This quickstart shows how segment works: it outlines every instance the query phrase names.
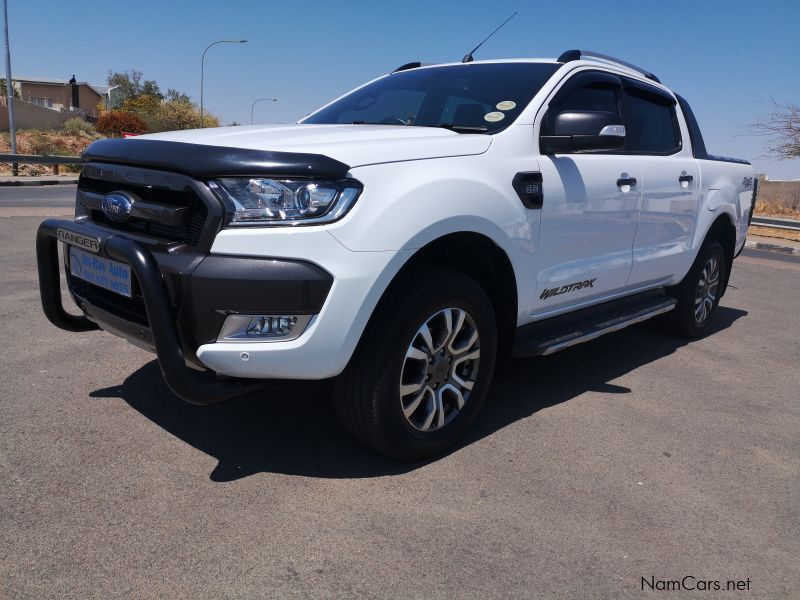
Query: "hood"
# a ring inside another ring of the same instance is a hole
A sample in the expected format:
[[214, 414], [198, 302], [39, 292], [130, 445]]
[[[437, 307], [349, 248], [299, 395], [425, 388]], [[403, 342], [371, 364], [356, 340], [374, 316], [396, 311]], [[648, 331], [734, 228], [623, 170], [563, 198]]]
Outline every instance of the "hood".
[[151, 134], [129, 138], [126, 143], [138, 140], [158, 140], [268, 151], [321, 154], [353, 167], [392, 162], [471, 155], [485, 152], [491, 144], [491, 136], [480, 134], [461, 134], [444, 129], [385, 125], [332, 125], [290, 124], [286, 125], [244, 126], [188, 130]]

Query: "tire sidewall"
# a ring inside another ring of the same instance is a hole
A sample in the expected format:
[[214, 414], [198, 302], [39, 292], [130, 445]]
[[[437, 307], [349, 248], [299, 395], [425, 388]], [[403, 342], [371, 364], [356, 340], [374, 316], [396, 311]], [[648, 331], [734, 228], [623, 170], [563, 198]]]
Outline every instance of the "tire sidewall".
[[[383, 435], [392, 446], [404, 449], [403, 453], [421, 456], [436, 453], [451, 445], [462, 435], [475, 419], [491, 385], [497, 349], [497, 333], [495, 315], [487, 296], [476, 282], [458, 273], [443, 271], [433, 277], [436, 281], [421, 287], [396, 309], [396, 315], [384, 338], [387, 350], [376, 366], [381, 372], [376, 385], [373, 408], [378, 422], [382, 424]], [[402, 412], [399, 385], [406, 352], [421, 325], [436, 312], [446, 308], [459, 308], [465, 310], [474, 320], [479, 334], [481, 355], [474, 387], [467, 402], [456, 417], [442, 429], [431, 432], [420, 432], [409, 423]]]
[[[699, 337], [707, 330], [719, 305], [727, 275], [728, 268], [722, 246], [715, 240], [704, 244], [689, 274], [683, 283], [679, 299], [679, 307], [680, 319], [684, 321], [682, 325], [686, 332], [694, 337]], [[719, 281], [717, 293], [708, 316], [702, 324], [698, 324], [694, 316], [694, 305], [696, 290], [706, 262], [713, 257], [717, 258], [719, 265]]]

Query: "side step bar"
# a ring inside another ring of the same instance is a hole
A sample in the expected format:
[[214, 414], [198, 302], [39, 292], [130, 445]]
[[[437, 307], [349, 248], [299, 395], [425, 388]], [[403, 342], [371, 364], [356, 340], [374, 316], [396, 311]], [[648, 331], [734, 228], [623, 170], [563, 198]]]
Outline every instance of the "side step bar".
[[676, 300], [659, 290], [654, 293], [641, 294], [619, 301], [579, 311], [573, 315], [566, 315], [530, 324], [518, 329], [513, 351], [515, 357], [545, 356], [618, 330], [668, 312], [675, 308]]

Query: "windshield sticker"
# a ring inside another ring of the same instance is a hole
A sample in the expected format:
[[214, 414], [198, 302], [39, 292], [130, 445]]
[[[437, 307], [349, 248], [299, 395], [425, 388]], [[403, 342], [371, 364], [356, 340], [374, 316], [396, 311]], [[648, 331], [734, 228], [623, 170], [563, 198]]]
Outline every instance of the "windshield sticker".
[[485, 121], [490, 122], [495, 122], [500, 121], [505, 118], [505, 114], [501, 112], [495, 111], [487, 113], [484, 117]]
[[508, 100], [510, 101], [502, 101], [496, 104], [496, 108], [501, 111], [506, 111], [514, 109], [516, 106], [516, 102]]

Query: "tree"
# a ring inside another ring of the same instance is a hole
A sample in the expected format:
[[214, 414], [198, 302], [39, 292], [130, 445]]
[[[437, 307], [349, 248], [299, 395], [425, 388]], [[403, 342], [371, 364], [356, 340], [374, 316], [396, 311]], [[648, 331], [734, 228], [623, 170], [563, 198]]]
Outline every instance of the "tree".
[[210, 113], [204, 113], [204, 125], [201, 125], [199, 111], [197, 105], [187, 100], [170, 100], [162, 103], [160, 113], [159, 130], [164, 131], [205, 127], [219, 127], [219, 119]]
[[154, 97], [160, 100], [164, 98], [164, 95], [160, 91], [158, 84], [155, 80], [145, 80], [142, 84], [141, 91], [141, 95], [146, 95]]
[[143, 86], [142, 81], [142, 72], [135, 70], [120, 72], [113, 72], [109, 69], [106, 80], [109, 87], [117, 87], [117, 97], [123, 101], [129, 98], [135, 98], [141, 95]]
[[[121, 107], [124, 111], [135, 115], [147, 124], [149, 131], [154, 132], [196, 128], [200, 127], [199, 111], [197, 105], [191, 102], [187, 95], [169, 90], [167, 98], [162, 99], [146, 94], [142, 94], [135, 98], [126, 99]], [[212, 115], [207, 115], [205, 126], [214, 127], [219, 126], [219, 120]]]
[[[169, 87], [165, 96], [155, 80], [144, 80], [140, 71], [134, 70], [121, 72], [108, 71], [107, 82], [109, 86], [119, 86], [114, 92], [115, 99], [119, 99], [114, 105], [121, 108], [124, 113], [134, 115], [146, 124], [149, 131], [154, 132], [193, 128], [201, 127], [198, 108], [187, 94]], [[204, 126], [215, 127], [219, 126], [219, 120], [214, 116], [206, 113]]]
[[748, 126], [751, 135], [761, 136], [769, 138], [766, 147], [766, 155], [782, 160], [787, 160], [800, 158], [800, 105], [792, 103], [780, 103], [770, 98], [771, 110], [765, 117], [760, 117]]
[[166, 96], [167, 100], [171, 101], [175, 101], [190, 102], [190, 97], [186, 94], [175, 89], [169, 88]]
[[129, 98], [124, 101], [122, 105], [122, 110], [128, 112], [135, 114], [148, 124], [148, 128], [152, 131], [158, 131], [158, 118], [161, 108], [162, 100], [147, 94], [142, 94], [134, 98]]
[[[2, 78], [0, 81], [0, 97], [7, 98], [7, 90], [6, 79]], [[13, 87], [13, 98], [20, 98], [19, 92], [16, 87], [11, 86]]]

